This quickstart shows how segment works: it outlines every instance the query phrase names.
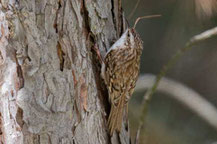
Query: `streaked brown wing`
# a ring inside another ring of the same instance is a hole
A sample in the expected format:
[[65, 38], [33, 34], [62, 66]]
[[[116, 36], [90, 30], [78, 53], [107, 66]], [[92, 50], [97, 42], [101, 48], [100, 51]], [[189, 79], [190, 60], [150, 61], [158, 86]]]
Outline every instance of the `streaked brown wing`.
[[[111, 50], [106, 56], [104, 61], [105, 63], [105, 79], [107, 86], [109, 90], [110, 97], [110, 101], [115, 105], [117, 105], [119, 100], [121, 99], [121, 97], [127, 100], [128, 100], [132, 93], [135, 87], [135, 85], [138, 75], [138, 66], [136, 58], [136, 55], [132, 49], [127, 49], [126, 47], [124, 48], [120, 48]], [[123, 95], [121, 94], [126, 93]]]

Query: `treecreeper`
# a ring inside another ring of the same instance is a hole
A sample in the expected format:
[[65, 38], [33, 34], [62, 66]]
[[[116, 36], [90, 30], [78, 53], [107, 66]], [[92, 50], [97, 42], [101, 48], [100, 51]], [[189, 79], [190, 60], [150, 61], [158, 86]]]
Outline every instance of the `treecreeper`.
[[149, 16], [139, 17], [136, 21], [133, 28], [128, 28], [116, 42], [112, 46], [106, 54], [103, 60], [101, 72], [101, 75], [104, 80], [108, 90], [109, 96], [109, 101], [111, 105], [111, 108], [108, 120], [108, 126], [110, 135], [113, 135], [114, 131], [120, 132], [122, 127], [122, 123], [124, 111], [127, 111], [128, 106], [127, 106], [130, 99], [133, 93], [139, 73], [140, 67], [140, 58], [142, 53], [143, 47], [143, 43], [138, 33], [136, 32], [135, 27], [138, 21], [143, 18], [158, 17], [161, 15], [153, 15]]

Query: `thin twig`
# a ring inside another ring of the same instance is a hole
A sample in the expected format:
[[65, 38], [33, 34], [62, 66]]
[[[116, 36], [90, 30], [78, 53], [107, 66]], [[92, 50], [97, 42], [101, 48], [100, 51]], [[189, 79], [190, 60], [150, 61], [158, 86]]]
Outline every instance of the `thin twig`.
[[137, 8], [141, 0], [137, 0], [137, 2], [132, 11], [128, 17], [130, 19], [131, 19]]
[[[217, 108], [212, 104], [204, 98], [205, 97], [201, 95], [192, 89], [181, 83], [171, 79], [163, 77], [159, 83], [159, 84], [156, 91], [165, 93], [166, 94], [176, 100], [182, 103], [183, 104], [193, 112], [195, 113], [203, 119], [214, 128], [217, 130]], [[151, 88], [155, 81], [156, 76], [151, 74], [143, 74], [145, 75], [140, 76], [137, 83], [137, 87], [136, 87], [135, 91], [143, 91], [146, 89], [147, 89]]]
[[143, 107], [142, 112], [140, 117], [139, 126], [139, 130], [141, 129], [143, 125], [147, 114], [148, 106], [149, 103], [159, 84], [159, 83], [163, 76], [165, 76], [167, 72], [177, 61], [187, 50], [191, 49], [193, 45], [197, 43], [213, 37], [217, 35], [217, 27], [215, 27], [191, 38], [189, 42], [187, 43], [186, 43], [185, 47], [184, 47], [177, 51], [175, 55], [170, 59], [168, 63], [164, 66], [163, 67], [160, 72], [157, 76], [153, 85], [152, 88], [147, 91], [144, 97], [142, 104]]
[[139, 138], [141, 130], [141, 127], [139, 127], [137, 133], [136, 132], [135, 144], [139, 144]]

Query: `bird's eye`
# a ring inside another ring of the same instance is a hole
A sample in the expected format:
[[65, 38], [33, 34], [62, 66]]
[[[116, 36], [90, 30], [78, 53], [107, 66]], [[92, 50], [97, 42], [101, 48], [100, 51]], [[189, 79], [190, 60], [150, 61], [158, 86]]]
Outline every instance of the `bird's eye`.
[[130, 37], [130, 33], [128, 32], [127, 36]]

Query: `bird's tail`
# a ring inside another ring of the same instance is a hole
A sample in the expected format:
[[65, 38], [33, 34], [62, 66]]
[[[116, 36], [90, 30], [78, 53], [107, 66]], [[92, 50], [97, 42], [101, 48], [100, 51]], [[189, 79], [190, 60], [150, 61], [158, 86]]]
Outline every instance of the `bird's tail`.
[[113, 134], [115, 130], [118, 132], [120, 132], [122, 125], [123, 114], [124, 104], [124, 100], [120, 100], [120, 101], [117, 106], [113, 105], [112, 103], [111, 108], [111, 109], [108, 121], [108, 125], [110, 133], [110, 135], [114, 135]]

